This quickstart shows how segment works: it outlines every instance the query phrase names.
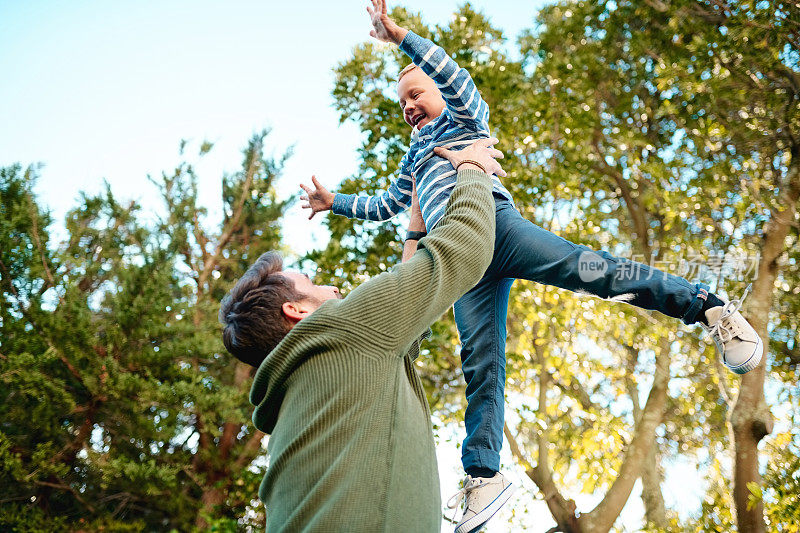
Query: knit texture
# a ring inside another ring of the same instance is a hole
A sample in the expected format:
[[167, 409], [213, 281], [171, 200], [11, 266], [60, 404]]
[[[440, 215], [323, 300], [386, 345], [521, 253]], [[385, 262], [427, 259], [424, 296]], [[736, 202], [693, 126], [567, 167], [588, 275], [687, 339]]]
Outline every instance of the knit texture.
[[417, 253], [407, 261], [357, 287], [343, 300], [328, 300], [308, 317], [299, 322], [258, 368], [249, 398], [256, 407], [252, 418], [257, 428], [269, 434], [269, 465], [258, 494], [266, 506], [267, 531], [412, 531], [417, 532], [440, 531], [441, 509], [438, 474], [430, 416], [426, 397], [413, 363], [419, 351], [420, 336], [461, 296], [478, 282], [492, 259], [495, 226], [494, 207], [489, 176], [476, 170], [461, 170], [441, 224], [420, 241]]
[[[411, 206], [412, 176], [416, 179], [420, 207], [428, 232], [440, 222], [456, 180], [456, 171], [448, 161], [434, 154], [433, 149], [438, 146], [452, 150], [459, 150], [471, 145], [475, 140], [491, 137], [488, 124], [489, 109], [468, 72], [448, 56], [444, 50], [429, 40], [409, 31], [399, 47], [435, 82], [445, 100], [446, 108], [439, 116], [420, 129], [413, 128], [410, 148], [401, 161], [398, 176], [391, 181], [387, 190], [372, 196], [336, 193], [331, 209], [333, 213], [350, 217], [378, 221], [390, 218]], [[513, 201], [511, 195], [496, 176], [492, 178], [493, 190], [497, 196]]]

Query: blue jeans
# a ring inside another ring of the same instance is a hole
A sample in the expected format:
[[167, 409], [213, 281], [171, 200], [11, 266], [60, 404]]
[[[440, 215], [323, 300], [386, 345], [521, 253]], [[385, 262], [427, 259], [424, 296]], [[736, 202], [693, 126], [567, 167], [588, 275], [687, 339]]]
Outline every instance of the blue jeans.
[[604, 298], [616, 298], [645, 309], [659, 311], [669, 316], [680, 318], [687, 324], [696, 322], [709, 286], [690, 283], [682, 278], [662, 272], [647, 265], [615, 257], [605, 252], [595, 252], [584, 246], [574, 244], [524, 219], [510, 201], [496, 198], [496, 236], [493, 260], [480, 282], [454, 304], [454, 313], [462, 345], [461, 351], [462, 367], [466, 382], [467, 407], [465, 417], [467, 436], [462, 447], [462, 462], [466, 471], [475, 467], [499, 471], [504, 420], [505, 352], [507, 309], [510, 289], [515, 279], [525, 279], [574, 291], [589, 293]]

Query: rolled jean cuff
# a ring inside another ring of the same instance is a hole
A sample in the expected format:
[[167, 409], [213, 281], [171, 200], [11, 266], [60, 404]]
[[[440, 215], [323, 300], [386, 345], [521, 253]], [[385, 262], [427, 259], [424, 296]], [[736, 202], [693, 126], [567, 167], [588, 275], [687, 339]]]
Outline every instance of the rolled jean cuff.
[[462, 454], [462, 464], [465, 471], [471, 468], [484, 468], [492, 470], [496, 472], [500, 470], [500, 455], [496, 451], [485, 449], [466, 449]]
[[693, 299], [682, 317], [683, 322], [688, 325], [694, 324], [699, 321], [698, 315], [701, 311], [703, 306], [707, 299], [710, 287], [705, 284], [699, 283], [694, 286], [696, 291]]

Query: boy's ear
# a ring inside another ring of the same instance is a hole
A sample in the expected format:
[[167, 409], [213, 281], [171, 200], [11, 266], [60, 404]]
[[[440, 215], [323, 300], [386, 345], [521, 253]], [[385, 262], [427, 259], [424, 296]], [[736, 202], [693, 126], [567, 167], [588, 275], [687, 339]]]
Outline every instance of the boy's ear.
[[286, 302], [282, 304], [282, 312], [286, 318], [293, 322], [298, 322], [304, 318], [309, 314], [299, 302]]

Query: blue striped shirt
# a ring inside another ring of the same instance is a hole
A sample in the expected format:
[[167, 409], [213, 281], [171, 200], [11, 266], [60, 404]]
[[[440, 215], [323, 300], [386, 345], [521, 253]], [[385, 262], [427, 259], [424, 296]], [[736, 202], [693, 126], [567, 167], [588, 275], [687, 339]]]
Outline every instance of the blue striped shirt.
[[[334, 213], [350, 217], [376, 221], [387, 220], [411, 206], [412, 176], [416, 179], [420, 208], [428, 231], [432, 230], [443, 216], [447, 202], [456, 183], [457, 173], [449, 161], [433, 154], [433, 148], [439, 146], [452, 150], [461, 150], [478, 139], [491, 137], [488, 125], [489, 109], [468, 72], [451, 59], [441, 47], [409, 31], [399, 48], [434, 81], [441, 92], [447, 106], [441, 115], [418, 130], [413, 128], [410, 148], [401, 161], [399, 175], [391, 181], [387, 190], [373, 196], [336, 193], [332, 207]], [[511, 195], [496, 176], [492, 176], [493, 192], [513, 202]]]

